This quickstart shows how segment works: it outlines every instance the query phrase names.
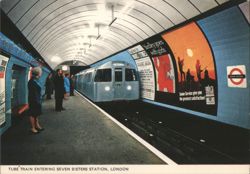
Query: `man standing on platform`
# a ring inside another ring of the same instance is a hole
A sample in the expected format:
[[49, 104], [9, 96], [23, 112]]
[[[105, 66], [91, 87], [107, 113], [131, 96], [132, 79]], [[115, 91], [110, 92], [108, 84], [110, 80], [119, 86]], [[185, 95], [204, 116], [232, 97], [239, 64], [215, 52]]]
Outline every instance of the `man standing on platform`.
[[70, 80], [69, 78], [70, 82], [70, 96], [74, 96], [74, 83], [75, 85], [74, 75], [71, 75]]
[[59, 69], [56, 71], [56, 75], [54, 79], [55, 95], [55, 109], [58, 113], [59, 112], [66, 109], [63, 108], [63, 100], [65, 91], [64, 86], [64, 82], [63, 73], [61, 69]]

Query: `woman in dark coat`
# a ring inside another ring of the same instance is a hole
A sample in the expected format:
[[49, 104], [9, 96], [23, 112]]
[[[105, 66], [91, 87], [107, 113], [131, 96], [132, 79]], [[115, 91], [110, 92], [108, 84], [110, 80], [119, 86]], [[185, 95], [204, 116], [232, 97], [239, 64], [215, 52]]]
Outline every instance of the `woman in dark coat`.
[[38, 80], [41, 77], [42, 71], [40, 67], [36, 67], [32, 69], [32, 78], [29, 80], [28, 85], [28, 95], [29, 111], [31, 127], [31, 132], [35, 134], [40, 133], [38, 132], [43, 130], [39, 123], [38, 116], [41, 115], [41, 109], [42, 99], [41, 90], [41, 86]]

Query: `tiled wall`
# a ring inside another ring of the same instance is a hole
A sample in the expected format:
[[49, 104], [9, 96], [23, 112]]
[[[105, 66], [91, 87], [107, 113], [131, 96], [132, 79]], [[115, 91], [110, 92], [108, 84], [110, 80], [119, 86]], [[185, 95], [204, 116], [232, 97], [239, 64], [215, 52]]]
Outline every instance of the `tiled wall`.
[[[242, 13], [238, 7], [233, 7], [202, 20], [198, 21], [198, 23], [206, 36], [210, 44], [214, 54], [216, 64], [218, 83], [218, 114], [216, 120], [230, 124], [237, 125], [241, 127], [250, 128], [250, 120], [249, 115], [250, 111], [249, 107], [250, 101], [249, 82], [250, 72], [249, 74], [250, 56], [249, 52], [250, 44], [249, 25]], [[247, 88], [234, 88], [228, 87], [227, 80], [227, 66], [231, 66], [234, 65], [245, 65], [247, 74], [246, 74], [248, 81]]]

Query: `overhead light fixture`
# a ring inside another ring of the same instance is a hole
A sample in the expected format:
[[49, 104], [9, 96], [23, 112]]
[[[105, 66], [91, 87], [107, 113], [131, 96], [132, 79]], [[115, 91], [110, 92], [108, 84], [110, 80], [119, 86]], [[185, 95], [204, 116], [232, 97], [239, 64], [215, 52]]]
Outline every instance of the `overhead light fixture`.
[[68, 66], [64, 65], [63, 64], [62, 69], [63, 71], [67, 71], [68, 70]]
[[109, 25], [110, 26], [115, 22], [117, 18], [115, 17], [111, 22]]
[[96, 39], [97, 41], [100, 37], [100, 24], [97, 25], [98, 29], [98, 35]]
[[116, 21], [117, 17], [114, 17], [114, 5], [111, 6], [112, 20], [109, 25], [110, 26]]
[[89, 37], [90, 39], [89, 48], [92, 46], [91, 41], [91, 37]]
[[56, 56], [58, 55], [54, 56], [51, 58], [51, 62], [59, 62], [63, 60], [58, 56]]
[[99, 39], [101, 35], [97, 35], [99, 36], [95, 39], [98, 40]]

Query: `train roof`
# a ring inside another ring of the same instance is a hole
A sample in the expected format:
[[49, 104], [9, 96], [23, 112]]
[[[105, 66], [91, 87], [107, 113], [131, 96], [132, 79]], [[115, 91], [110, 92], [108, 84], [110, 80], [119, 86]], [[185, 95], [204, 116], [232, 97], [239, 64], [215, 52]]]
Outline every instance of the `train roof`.
[[97, 69], [101, 69], [113, 67], [125, 67], [123, 66], [130, 68], [135, 68], [134, 65], [125, 61], [110, 61], [108, 62], [107, 62], [99, 66], [95, 67]]
[[96, 69], [105, 69], [115, 67], [123, 67], [125, 66], [127, 68], [132, 68], [136, 69], [134, 65], [125, 61], [111, 61], [107, 62], [101, 65], [87, 69], [82, 71], [75, 75], [79, 75], [84, 74], [88, 72], [92, 72]]
[[76, 74], [76, 76], [79, 75], [84, 74], [89, 72], [93, 72], [95, 68], [90, 68], [85, 70], [84, 70]]

